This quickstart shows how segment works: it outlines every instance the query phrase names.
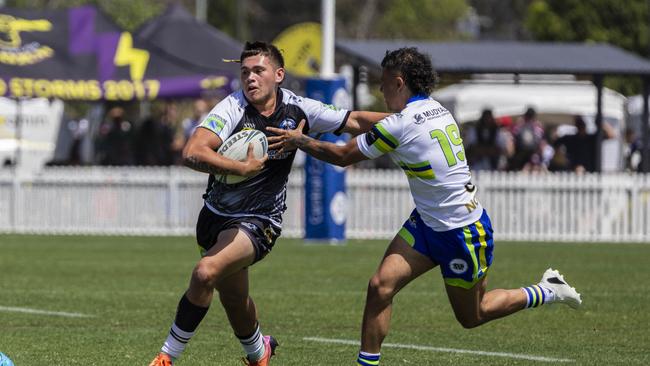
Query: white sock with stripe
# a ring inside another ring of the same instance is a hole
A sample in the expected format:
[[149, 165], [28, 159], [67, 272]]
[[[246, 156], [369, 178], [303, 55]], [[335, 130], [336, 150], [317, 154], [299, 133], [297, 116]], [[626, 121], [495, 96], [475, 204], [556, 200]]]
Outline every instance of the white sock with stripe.
[[539, 285], [531, 285], [533, 286], [523, 287], [522, 288], [527, 298], [527, 302], [525, 308], [537, 307], [546, 303], [554, 301], [554, 293], [548, 289], [545, 288]]
[[362, 351], [360, 351], [358, 355], [357, 361], [356, 365], [361, 366], [377, 366], [379, 365], [380, 357], [381, 357], [380, 353], [370, 353]]
[[168, 336], [163, 346], [162, 345], [161, 351], [169, 355], [175, 359], [179, 357], [184, 350], [187, 344], [190, 339], [194, 334], [194, 332], [187, 332], [182, 330], [174, 323], [171, 328]]
[[261, 333], [259, 324], [257, 324], [256, 328], [252, 335], [244, 337], [238, 337], [241, 344], [246, 354], [249, 361], [256, 361], [260, 359], [264, 356], [265, 351], [265, 347], [262, 333]]

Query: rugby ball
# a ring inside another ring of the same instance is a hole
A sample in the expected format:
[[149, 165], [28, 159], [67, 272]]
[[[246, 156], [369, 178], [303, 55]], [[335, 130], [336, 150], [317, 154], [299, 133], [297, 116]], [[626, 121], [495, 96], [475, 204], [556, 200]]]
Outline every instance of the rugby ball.
[[[220, 154], [228, 158], [239, 161], [245, 161], [247, 156], [247, 152], [249, 144], [253, 144], [253, 151], [255, 158], [261, 158], [267, 153], [268, 147], [268, 142], [264, 133], [258, 130], [251, 129], [247, 129], [232, 135], [224, 141], [217, 151]], [[237, 175], [215, 175], [215, 178], [219, 181], [226, 184], [235, 184], [251, 178]]]

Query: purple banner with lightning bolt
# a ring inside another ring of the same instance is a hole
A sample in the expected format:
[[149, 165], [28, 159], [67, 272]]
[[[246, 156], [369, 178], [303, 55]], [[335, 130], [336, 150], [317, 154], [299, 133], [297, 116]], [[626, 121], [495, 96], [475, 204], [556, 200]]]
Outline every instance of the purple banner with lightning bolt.
[[191, 60], [182, 60], [172, 57], [146, 42], [136, 40], [130, 32], [123, 31], [94, 6], [84, 6], [65, 10], [46, 10], [0, 9], [0, 96], [11, 97], [39, 97], [94, 101], [99, 100], [122, 101], [180, 97], [196, 97], [206, 93], [217, 92], [226, 95], [237, 87], [237, 75], [217, 68], [194, 67]]

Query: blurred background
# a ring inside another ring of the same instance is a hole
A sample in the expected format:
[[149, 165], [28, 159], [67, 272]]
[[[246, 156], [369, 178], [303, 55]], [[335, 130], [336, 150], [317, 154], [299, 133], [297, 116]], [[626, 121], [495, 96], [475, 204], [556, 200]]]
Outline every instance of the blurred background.
[[[303, 95], [306, 78], [318, 77], [321, 64], [321, 5], [319, 1], [251, 0], [126, 1], [8, 0], [0, 2], [0, 232], [127, 233], [191, 233], [206, 177], [181, 167], [181, 150], [197, 124], [217, 102], [239, 87], [237, 62], [245, 40], [272, 41], [283, 51], [289, 76], [283, 85]], [[461, 127], [467, 157], [486, 202], [505, 238], [518, 239], [536, 231], [538, 239], [648, 240], [650, 209], [647, 178], [648, 164], [647, 99], [650, 74], [650, 1], [471, 0], [338, 0], [335, 6], [335, 72], [346, 79], [347, 95], [336, 103], [346, 108], [386, 111], [379, 88], [380, 62], [386, 50], [413, 45], [431, 56], [440, 78], [433, 96], [451, 111]], [[412, 206], [404, 177], [387, 159], [369, 161], [348, 170], [347, 234], [351, 237], [389, 237]], [[290, 186], [285, 232], [296, 237], [304, 234], [303, 172], [294, 168]], [[360, 203], [368, 199], [390, 203], [378, 212], [366, 213]], [[40, 202], [39, 214], [31, 214], [32, 202]], [[63, 212], [59, 201], [50, 203], [53, 196], [68, 203]], [[136, 197], [150, 203], [131, 207]], [[518, 225], [520, 214], [530, 225]]]
[[[380, 62], [386, 51], [413, 45], [430, 56], [439, 78], [433, 95], [458, 121], [478, 198], [490, 215], [495, 232], [497, 260], [490, 272], [490, 286], [513, 288], [532, 283], [548, 267], [559, 269], [584, 297], [581, 311], [544, 307], [470, 332], [457, 325], [436, 270], [409, 285], [398, 297], [383, 362], [388, 365], [532, 365], [573, 362], [577, 365], [646, 365], [650, 362], [649, 291], [646, 273], [650, 244], [650, 134], [647, 115], [650, 73], [650, 0], [337, 0], [153, 0], [0, 0], [0, 326], [0, 349], [18, 365], [145, 365], [159, 348], [191, 269], [197, 261], [195, 227], [208, 177], [180, 165], [182, 148], [198, 123], [216, 103], [239, 87], [239, 57], [245, 40], [273, 41], [283, 52], [288, 76], [283, 85], [307, 97], [311, 80], [327, 81], [326, 64], [345, 87], [326, 102], [344, 108], [386, 111], [379, 88]], [[341, 365], [354, 360], [367, 282], [391, 239], [414, 208], [406, 176], [386, 158], [346, 168], [308, 169], [313, 162], [299, 155], [289, 178], [282, 234], [269, 259], [251, 267], [251, 292], [262, 310], [264, 334], [274, 334], [283, 346], [273, 362], [283, 365]], [[241, 365], [241, 349], [228, 328], [226, 315], [217, 309], [212, 311], [178, 365]], [[330, 29], [321, 5], [335, 5]], [[326, 229], [319, 242], [311, 240], [320, 225]], [[326, 51], [329, 38], [334, 38], [331, 59]], [[348, 245], [304, 245], [316, 242]]]

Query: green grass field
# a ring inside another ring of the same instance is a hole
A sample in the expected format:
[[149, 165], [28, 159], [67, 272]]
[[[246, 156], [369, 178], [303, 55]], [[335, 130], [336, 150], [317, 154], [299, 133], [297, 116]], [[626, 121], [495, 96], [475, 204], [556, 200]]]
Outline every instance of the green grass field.
[[[179, 297], [185, 289], [198, 254], [192, 238], [22, 236], [0, 235], [0, 350], [12, 358], [16, 366], [73, 365], [146, 365], [157, 352], [167, 334]], [[523, 311], [472, 330], [465, 330], [454, 320], [437, 268], [416, 281], [396, 297], [391, 330], [386, 343], [432, 347], [439, 349], [383, 348], [382, 365], [529, 365], [562, 363], [558, 361], [545, 362], [486, 354], [446, 352], [438, 348], [447, 348], [572, 360], [571, 365], [640, 365], [650, 363], [650, 288], [647, 278], [650, 261], [650, 245], [586, 244], [545, 244], [497, 243], [489, 287], [518, 287], [536, 282], [549, 265], [561, 270], [567, 279], [583, 294], [583, 307], [577, 312], [561, 304]], [[304, 245], [301, 241], [281, 239], [271, 255], [251, 269], [251, 292], [258, 306], [264, 333], [276, 336], [281, 345], [272, 365], [352, 365], [358, 349], [356, 345], [319, 343], [307, 337], [357, 341], [366, 285], [385, 248], [385, 241], [351, 241], [345, 246]], [[177, 365], [240, 365], [241, 350], [219, 305], [215, 303]], [[18, 312], [19, 308], [84, 314], [92, 317], [66, 317], [59, 315]]]

